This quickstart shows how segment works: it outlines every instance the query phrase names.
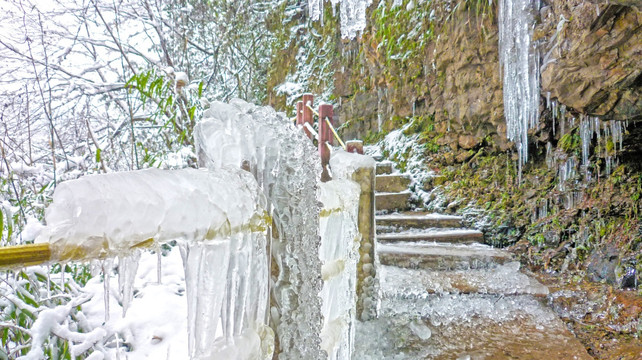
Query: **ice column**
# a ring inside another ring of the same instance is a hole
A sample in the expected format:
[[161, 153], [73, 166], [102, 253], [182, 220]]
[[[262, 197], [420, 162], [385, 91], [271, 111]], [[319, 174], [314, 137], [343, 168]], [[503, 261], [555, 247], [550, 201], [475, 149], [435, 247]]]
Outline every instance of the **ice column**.
[[519, 177], [521, 182], [522, 165], [528, 161], [528, 130], [536, 126], [539, 119], [539, 53], [532, 41], [532, 36], [534, 25], [531, 0], [499, 0], [499, 53], [500, 67], [503, 72], [503, 88], [504, 110], [507, 126], [507, 137], [516, 144], [519, 157]]
[[320, 184], [319, 199], [323, 205], [320, 220], [321, 246], [319, 255], [323, 264], [322, 269], [323, 289], [321, 295], [322, 299], [323, 329], [321, 335], [321, 347], [328, 353], [328, 359], [345, 360], [350, 360], [354, 347], [356, 308], [357, 263], [359, 259], [359, 245], [360, 237], [357, 221], [359, 206], [360, 187], [356, 182], [345, 180], [334, 180]]
[[320, 172], [319, 158], [309, 139], [284, 116], [267, 107], [259, 107], [240, 100], [234, 100], [229, 104], [214, 102], [204, 114], [204, 119], [196, 126], [194, 133], [200, 164], [211, 169], [216, 169], [227, 164], [245, 169], [253, 174], [266, 195], [273, 222], [273, 229], [268, 244], [271, 253], [270, 308], [271, 324], [276, 330], [279, 343], [279, 359], [323, 359], [320, 335], [323, 324], [320, 293], [322, 285], [319, 255], [320, 239], [318, 231], [319, 206], [316, 197], [316, 188]]

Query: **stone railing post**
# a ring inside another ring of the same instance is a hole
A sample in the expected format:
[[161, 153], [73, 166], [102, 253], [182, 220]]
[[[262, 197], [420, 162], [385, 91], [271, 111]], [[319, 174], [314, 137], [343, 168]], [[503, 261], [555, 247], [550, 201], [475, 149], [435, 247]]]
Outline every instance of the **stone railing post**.
[[376, 286], [375, 279], [375, 193], [375, 167], [362, 167], [356, 169], [352, 175], [352, 180], [358, 183], [361, 189], [359, 201], [358, 228], [361, 235], [361, 241], [359, 249], [359, 261], [357, 265], [357, 318], [363, 320], [376, 318], [377, 314]]
[[348, 179], [357, 183], [360, 188], [357, 224], [359, 233], [359, 259], [357, 265], [356, 302], [356, 315], [359, 320], [375, 319], [378, 315], [378, 300], [377, 296], [378, 284], [376, 278], [376, 267], [377, 261], [375, 249], [375, 164], [373, 157], [347, 152], [339, 149], [332, 154], [330, 165], [335, 179]]

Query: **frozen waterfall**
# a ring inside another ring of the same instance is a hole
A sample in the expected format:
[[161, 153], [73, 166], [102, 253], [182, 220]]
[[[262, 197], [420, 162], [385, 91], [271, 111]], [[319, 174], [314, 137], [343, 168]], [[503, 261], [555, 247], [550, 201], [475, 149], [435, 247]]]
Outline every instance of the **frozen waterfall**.
[[507, 127], [507, 137], [516, 144], [519, 157], [519, 175], [521, 183], [522, 166], [528, 161], [528, 131], [537, 125], [539, 118], [539, 99], [540, 95], [539, 84], [539, 53], [532, 39], [534, 26], [533, 7], [531, 0], [499, 0], [499, 47], [500, 67], [503, 73], [503, 88], [504, 110]]

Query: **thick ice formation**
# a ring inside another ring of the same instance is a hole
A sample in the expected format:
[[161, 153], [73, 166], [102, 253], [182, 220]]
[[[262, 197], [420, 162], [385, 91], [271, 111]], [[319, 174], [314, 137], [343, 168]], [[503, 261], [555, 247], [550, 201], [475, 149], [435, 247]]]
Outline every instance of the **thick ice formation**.
[[82, 178], [61, 183], [54, 192], [53, 201], [46, 211], [46, 228], [36, 240], [51, 242], [52, 257], [57, 260], [80, 259], [93, 259], [130, 253], [132, 248], [149, 246], [153, 241], [160, 242], [174, 240], [197, 241], [209, 239], [224, 239], [231, 234], [241, 230], [266, 228], [265, 200], [253, 177], [241, 170], [226, 168], [214, 172], [202, 169], [164, 170], [154, 169], [86, 176]]
[[[331, 0], [332, 4], [335, 8], [339, 3], [340, 11], [340, 18], [342, 38], [353, 39], [361, 32], [365, 29], [366, 23], [366, 11], [372, 2], [372, 0]], [[308, 0], [309, 16], [314, 21], [321, 19], [323, 15], [323, 6], [324, 0]]]
[[319, 199], [323, 205], [320, 221], [321, 245], [319, 255], [323, 264], [322, 269], [323, 289], [321, 293], [322, 301], [322, 313], [324, 317], [323, 328], [321, 335], [321, 347], [328, 353], [328, 359], [349, 360], [354, 349], [354, 324], [356, 317], [356, 292], [358, 252], [360, 236], [357, 225], [360, 188], [358, 184], [349, 180], [334, 180], [326, 183], [321, 183], [319, 189]]
[[[132, 298], [132, 286], [140, 256], [137, 248], [172, 240], [178, 240], [185, 263], [185, 274], [188, 305], [189, 353], [191, 359], [227, 358], [244, 359], [270, 358], [273, 350], [273, 336], [265, 321], [268, 304], [268, 260], [266, 239], [269, 226], [265, 198], [253, 175], [236, 167], [224, 167], [213, 170], [202, 169], [164, 170], [155, 169], [90, 176], [60, 184], [54, 194], [53, 204], [46, 211], [47, 227], [38, 239], [50, 241], [53, 258], [59, 260], [119, 256], [119, 279], [123, 311], [125, 313]], [[105, 314], [109, 314], [109, 300], [108, 282], [105, 282]]]
[[503, 72], [503, 88], [504, 110], [507, 126], [507, 137], [516, 144], [519, 156], [519, 176], [521, 182], [522, 165], [528, 161], [528, 130], [536, 126], [539, 119], [539, 99], [540, 95], [539, 82], [539, 53], [532, 40], [534, 24], [531, 0], [499, 0], [499, 46], [500, 66]]
[[373, 158], [369, 156], [365, 156], [354, 153], [350, 153], [342, 150], [343, 149], [336, 149], [333, 153], [330, 161], [333, 177], [341, 179], [350, 179], [357, 168], [374, 168], [376, 164]]
[[274, 337], [266, 322], [268, 291], [267, 281], [268, 271], [266, 240], [266, 232], [241, 232], [231, 235], [230, 239], [209, 241], [204, 243], [185, 243], [181, 248], [184, 262], [188, 308], [188, 326], [190, 359], [270, 359], [273, 352]]
[[270, 284], [271, 321], [277, 331], [279, 359], [323, 359], [320, 336], [323, 323], [321, 312], [321, 264], [319, 257], [320, 238], [318, 232], [319, 207], [316, 197], [316, 188], [320, 172], [320, 162], [316, 151], [309, 140], [284, 116], [267, 107], [260, 107], [238, 100], [234, 100], [229, 104], [214, 102], [204, 114], [204, 119], [195, 127], [194, 134], [200, 164], [211, 169], [217, 169], [225, 165], [245, 168], [253, 174], [267, 197], [274, 228], [268, 243], [272, 258], [270, 273], [273, 274]]

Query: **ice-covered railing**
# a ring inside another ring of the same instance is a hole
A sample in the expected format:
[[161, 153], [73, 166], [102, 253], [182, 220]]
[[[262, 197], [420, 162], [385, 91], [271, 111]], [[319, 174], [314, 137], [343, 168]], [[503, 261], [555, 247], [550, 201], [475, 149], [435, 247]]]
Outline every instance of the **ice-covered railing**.
[[[320, 183], [320, 157], [302, 127], [297, 127], [284, 116], [267, 107], [258, 107], [235, 99], [230, 104], [214, 103], [194, 131], [200, 165], [214, 169], [227, 165], [242, 167], [254, 174], [265, 193], [274, 227], [269, 240], [269, 247], [272, 256], [270, 290], [270, 323], [277, 333], [277, 354], [280, 359], [350, 359], [354, 345], [354, 322], [357, 316], [358, 263], [364, 258], [359, 252], [362, 233], [360, 226], [362, 187], [347, 176]], [[372, 211], [365, 216], [372, 222]], [[373, 174], [374, 162], [368, 163]]]
[[[168, 170], [151, 169], [89, 176], [61, 183], [54, 192], [53, 201], [46, 211], [46, 226], [36, 241], [36, 246], [48, 251], [48, 261], [62, 261], [119, 257], [119, 272], [124, 312], [132, 295], [132, 289], [140, 248], [155, 247], [164, 242], [177, 241], [183, 255], [188, 306], [189, 359], [229, 358], [242, 359], [270, 358], [273, 347], [273, 338], [266, 322], [268, 259], [266, 248], [267, 230], [271, 224], [266, 208], [266, 200], [254, 177], [249, 173], [238, 168], [223, 167], [216, 170], [198, 169]], [[109, 314], [108, 281], [105, 281], [105, 313]], [[38, 358], [38, 348], [33, 348], [26, 358]], [[28, 245], [21, 247], [24, 251], [30, 250]]]
[[[190, 359], [230, 358], [239, 359], [269, 359], [276, 350], [279, 359], [350, 359], [354, 345], [354, 322], [358, 315], [357, 299], [365, 271], [373, 277], [373, 178], [365, 177], [366, 191], [356, 175], [365, 166], [373, 176], [374, 162], [369, 158], [337, 152], [336, 179], [321, 184], [319, 155], [303, 132], [282, 115], [267, 107], [259, 107], [237, 100], [229, 104], [214, 103], [194, 130], [200, 164], [208, 169], [159, 170], [155, 169], [89, 176], [60, 184], [46, 213], [47, 226], [38, 239], [36, 251], [13, 248], [8, 252], [0, 248], [0, 265], [7, 252], [16, 264], [119, 257], [119, 278], [123, 311], [127, 312], [141, 248], [156, 247], [161, 243], [176, 240], [183, 257], [185, 275]], [[109, 299], [109, 282], [105, 282], [105, 299]], [[106, 300], [106, 316], [111, 312]], [[363, 223], [370, 225], [364, 232]]]
[[309, 139], [284, 116], [267, 107], [258, 107], [239, 100], [234, 100], [229, 104], [215, 102], [204, 114], [204, 118], [196, 127], [194, 131], [200, 165], [213, 169], [228, 165], [244, 168], [254, 174], [268, 201], [268, 209], [273, 220], [273, 227], [268, 240], [268, 247], [271, 254], [270, 273], [270, 324], [276, 331], [278, 346], [276, 350], [280, 359], [323, 359], [320, 336], [323, 324], [320, 293], [322, 289], [321, 264], [319, 257], [320, 240], [318, 225], [320, 211], [316, 192], [320, 171], [319, 158]]

